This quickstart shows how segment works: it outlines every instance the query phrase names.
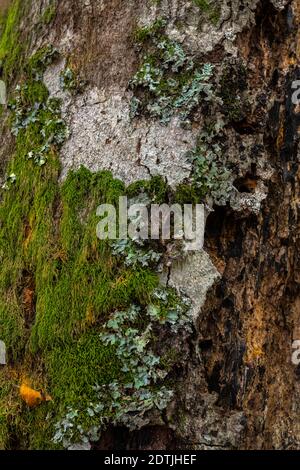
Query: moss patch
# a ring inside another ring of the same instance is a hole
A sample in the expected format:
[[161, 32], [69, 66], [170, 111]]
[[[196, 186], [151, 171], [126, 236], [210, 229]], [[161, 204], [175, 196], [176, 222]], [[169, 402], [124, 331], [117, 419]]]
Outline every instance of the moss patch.
[[219, 22], [221, 14], [221, 7], [219, 3], [217, 1], [213, 0], [214, 1], [208, 0], [193, 0], [193, 2], [205, 15], [210, 20], [212, 24], [217, 25]]
[[19, 74], [22, 69], [22, 59], [26, 44], [20, 38], [20, 29], [19, 27], [22, 16], [29, 4], [28, 0], [13, 0], [10, 6], [1, 21], [0, 55], [0, 60], [3, 66], [3, 79], [8, 82], [13, 78], [17, 68]]
[[55, 19], [56, 13], [56, 2], [57, 1], [53, 0], [46, 9], [42, 15], [42, 23], [46, 25], [49, 25]]

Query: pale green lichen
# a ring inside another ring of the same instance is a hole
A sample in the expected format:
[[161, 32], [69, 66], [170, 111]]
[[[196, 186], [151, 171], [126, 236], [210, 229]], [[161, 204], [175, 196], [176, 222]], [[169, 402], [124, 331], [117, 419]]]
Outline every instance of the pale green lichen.
[[130, 82], [130, 86], [134, 92], [134, 96], [131, 102], [131, 118], [143, 113], [159, 119], [161, 123], [167, 124], [173, 115], [178, 115], [183, 123], [189, 120], [191, 113], [204, 101], [219, 101], [214, 93], [211, 81], [213, 74], [213, 68], [212, 64], [196, 65], [192, 59], [187, 56], [182, 46], [177, 42], [166, 37], [161, 30], [164, 24], [154, 27], [149, 26], [146, 32], [140, 33], [140, 37], [147, 41], [145, 46], [148, 51], [144, 57], [141, 66]]
[[202, 131], [198, 138], [197, 146], [187, 154], [188, 159], [192, 162], [193, 166], [192, 178], [194, 187], [198, 190], [203, 197], [212, 199], [213, 203], [220, 205], [225, 205], [230, 198], [233, 191], [233, 177], [231, 172], [227, 169], [223, 158], [224, 150], [220, 139], [222, 135], [223, 122], [221, 121], [211, 127]]
[[[132, 430], [140, 428], [148, 422], [146, 414], [155, 409], [162, 411], [173, 397], [173, 391], [168, 389], [162, 384], [162, 380], [167, 376], [168, 370], [160, 365], [160, 356], [154, 353], [151, 348], [156, 324], [170, 325], [171, 331], [177, 332], [179, 328], [185, 328], [193, 322], [187, 314], [191, 305], [188, 301], [177, 296], [172, 289], [161, 288], [154, 291], [152, 297], [153, 301], [143, 313], [139, 306], [132, 304], [128, 310], [115, 312], [107, 323], [103, 325], [103, 330], [100, 335], [100, 340], [106, 345], [114, 348], [121, 365], [121, 370], [125, 374], [122, 382], [114, 382], [108, 385], [96, 385], [95, 389], [98, 395], [96, 401], [90, 403], [86, 409], [80, 409], [80, 402], [77, 409], [68, 409], [67, 413], [63, 419], [56, 424], [56, 433], [54, 437], [54, 441], [68, 447], [75, 443], [86, 443], [97, 440], [110, 423], [117, 425], [124, 425]], [[80, 419], [83, 415], [86, 417], [84, 427]]]
[[72, 94], [76, 94], [82, 92], [84, 87], [86, 86], [86, 82], [80, 78], [78, 74], [69, 66], [68, 66], [61, 72], [60, 77], [60, 82], [62, 90], [67, 91], [68, 91]]

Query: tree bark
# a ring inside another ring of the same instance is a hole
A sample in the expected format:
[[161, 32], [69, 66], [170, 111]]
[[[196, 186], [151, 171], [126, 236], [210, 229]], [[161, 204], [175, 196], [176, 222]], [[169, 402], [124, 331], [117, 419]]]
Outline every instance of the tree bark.
[[[194, 330], [192, 335], [183, 335], [174, 346], [182, 352], [182, 357], [171, 373], [176, 397], [161, 414], [154, 414], [141, 429], [132, 431], [124, 426], [109, 426], [94, 447], [100, 449], [300, 449], [299, 405], [300, 401], [300, 369], [293, 359], [293, 342], [300, 339], [299, 203], [299, 104], [293, 104], [294, 83], [299, 79], [299, 34], [300, 4], [298, 0], [226, 0], [218, 2], [177, 0], [146, 1], [142, 0], [67, 0], [55, 3], [55, 12], [48, 23], [40, 21], [51, 2], [44, 0], [32, 0], [19, 24], [19, 41], [26, 41], [25, 60], [42, 47], [51, 44], [59, 51], [60, 58], [48, 67], [43, 78], [51, 96], [62, 98], [62, 114], [72, 132], [60, 151], [61, 171], [60, 184], [72, 170], [78, 170], [82, 164], [94, 172], [108, 170], [127, 184], [159, 175], [173, 188], [187, 181], [193, 169], [186, 166], [185, 155], [195, 147], [199, 136], [209, 121], [222, 121], [222, 164], [230, 171], [232, 191], [221, 204], [209, 195], [204, 201], [209, 211], [206, 224], [204, 251], [185, 261], [174, 260], [161, 277], [162, 282], [175, 289], [185, 289], [194, 306]], [[129, 116], [130, 101], [134, 93], [142, 102], [144, 91], [134, 89], [130, 83], [140, 68], [150, 43], [139, 43], [136, 39], [137, 31], [154, 24], [160, 18], [165, 18], [164, 35], [181, 46], [194, 63], [214, 65], [212, 81], [215, 95], [223, 101], [198, 102], [189, 116], [189, 125], [185, 128], [172, 119], [165, 125], [143, 109], [131, 122]], [[59, 76], [68, 64], [78, 72], [86, 84], [82, 93], [65, 95], [59, 88]], [[4, 183], [10, 158], [14, 153], [14, 138], [9, 134], [6, 110], [2, 119], [1, 175]], [[7, 81], [9, 96], [25, 73], [21, 66], [2, 78]], [[24, 368], [24, 355], [16, 360], [8, 356], [9, 368]], [[11, 431], [6, 447], [24, 447]], [[32, 357], [26, 365], [26, 373], [38, 373]], [[27, 330], [31, 330], [35, 322], [35, 311], [27, 321]], [[53, 225], [60, 216], [60, 203], [53, 214]], [[27, 289], [36, 290], [36, 279]]]

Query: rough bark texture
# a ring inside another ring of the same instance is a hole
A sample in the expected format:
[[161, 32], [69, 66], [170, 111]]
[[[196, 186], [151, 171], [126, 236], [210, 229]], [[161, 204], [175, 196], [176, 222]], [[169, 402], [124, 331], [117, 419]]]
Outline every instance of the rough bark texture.
[[[225, 121], [222, 137], [224, 163], [231, 173], [234, 190], [222, 206], [209, 197], [206, 202], [210, 208], [206, 226], [204, 251], [168, 265], [161, 277], [162, 283], [177, 289], [182, 288], [193, 302], [194, 335], [181, 338], [177, 345], [183, 356], [173, 371], [175, 398], [161, 414], [155, 412], [142, 429], [131, 431], [121, 426], [109, 427], [95, 446], [100, 449], [174, 449], [178, 448], [195, 449], [300, 449], [299, 405], [300, 401], [299, 370], [291, 361], [293, 340], [300, 339], [299, 261], [299, 165], [298, 108], [292, 104], [292, 82], [299, 79], [300, 38], [299, 34], [300, 0], [225, 0], [218, 3], [218, 12], [190, 0], [66, 0], [57, 2], [51, 23], [40, 26], [40, 17], [50, 4], [47, 0], [32, 0], [20, 25], [22, 36], [30, 39], [26, 53], [28, 57], [44, 45], [53, 44], [61, 56], [45, 70], [44, 81], [52, 96], [62, 98], [62, 114], [72, 132], [60, 151], [60, 185], [71, 170], [78, 170], [82, 164], [94, 172], [108, 169], [127, 184], [161, 174], [172, 188], [188, 179], [193, 166], [186, 156], [195, 146], [207, 116], [211, 119], [214, 114]], [[193, 110], [189, 128], [181, 127], [176, 114], [166, 126], [144, 112], [132, 120], [129, 115], [133, 91], [128, 84], [139, 68], [143, 58], [143, 47], [136, 44], [134, 38], [137, 30], [162, 17], [166, 19], [165, 35], [182, 45], [187, 54], [198, 62], [214, 64], [214, 86], [223, 100], [223, 104], [200, 105]], [[75, 95], [59, 89], [59, 76], [67, 61], [87, 82], [82, 93]], [[14, 144], [4, 121], [1, 147], [2, 177]], [[13, 429], [9, 447], [19, 447], [18, 430]], [[9, 84], [12, 89], [19, 79], [17, 71]]]

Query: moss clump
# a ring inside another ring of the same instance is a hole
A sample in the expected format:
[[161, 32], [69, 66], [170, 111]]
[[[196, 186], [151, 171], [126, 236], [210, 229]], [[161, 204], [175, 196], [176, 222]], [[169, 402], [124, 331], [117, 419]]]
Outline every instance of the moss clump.
[[17, 390], [14, 385], [13, 381], [8, 373], [3, 370], [0, 374], [0, 450], [5, 450], [7, 443], [10, 439], [11, 427], [15, 416], [19, 414], [20, 408], [20, 403], [17, 397]]
[[43, 24], [48, 25], [55, 19], [56, 15], [56, 1], [53, 0], [50, 4], [46, 9], [42, 15], [42, 19], [41, 19]]
[[[213, 175], [210, 176], [210, 181], [199, 188], [199, 181], [196, 185], [194, 178], [193, 174], [191, 180], [193, 181], [179, 184], [175, 189], [171, 188], [161, 176], [157, 176], [153, 177], [149, 180], [140, 180], [128, 186], [126, 190], [126, 195], [130, 198], [134, 198], [140, 195], [145, 194], [153, 204], [158, 204], [168, 203], [171, 204], [179, 204], [182, 206], [185, 204], [199, 204], [203, 203], [205, 196], [208, 194], [213, 182]], [[196, 151], [190, 153], [187, 155], [193, 159]], [[207, 149], [202, 150], [206, 151]]]
[[[20, 363], [25, 360], [34, 363], [38, 358], [44, 365], [48, 384], [56, 404], [53, 412], [52, 433], [53, 424], [68, 406], [87, 405], [95, 396], [93, 387], [96, 383], [105, 384], [122, 376], [118, 359], [114, 354], [114, 349], [103, 345], [99, 340], [99, 328], [112, 310], [129, 306], [133, 302], [142, 305], [148, 304], [150, 294], [158, 283], [157, 275], [146, 269], [132, 269], [125, 267], [117, 258], [112, 258], [110, 248], [107, 243], [98, 241], [96, 235], [96, 206], [102, 202], [116, 202], [119, 195], [124, 194], [124, 186], [107, 172], [94, 175], [84, 169], [70, 174], [60, 191], [57, 181], [59, 167], [55, 154], [43, 168], [34, 167], [33, 162], [25, 161], [18, 152], [12, 164], [19, 176], [18, 184], [6, 192], [0, 215], [3, 225], [0, 236], [0, 248], [5, 267], [0, 276], [1, 302], [1, 337], [6, 342], [9, 358], [13, 358]], [[23, 273], [30, 273], [34, 277], [35, 295], [31, 325], [27, 321], [27, 311], [22, 303], [22, 293], [26, 287], [26, 280]], [[48, 426], [30, 431], [27, 446], [32, 447], [43, 439], [35, 434], [44, 433], [47, 440]], [[61, 208], [61, 217], [57, 227], [53, 227], [52, 221], [58, 204]], [[22, 433], [32, 415], [24, 413], [21, 418], [21, 428], [17, 431]], [[35, 409], [32, 414], [40, 416], [42, 412]], [[50, 442], [44, 445], [52, 447]]]
[[221, 13], [221, 7], [219, 3], [215, 1], [207, 0], [193, 0], [194, 4], [207, 16], [212, 23], [212, 24], [217, 25], [220, 19]]
[[20, 97], [22, 101], [21, 103], [22, 107], [29, 106], [33, 107], [35, 103], [44, 103], [48, 99], [49, 93], [46, 87], [42, 81], [38, 81], [31, 79], [26, 82], [26, 83], [20, 90]]
[[135, 197], [142, 193], [146, 193], [150, 198], [153, 203], [160, 204], [165, 202], [168, 200], [168, 196], [171, 191], [166, 182], [161, 176], [155, 176], [148, 180], [141, 180], [134, 183], [128, 186], [126, 193], [130, 198]]
[[[76, 333], [80, 334], [93, 325], [101, 324], [113, 309], [129, 306], [133, 302], [145, 305], [151, 291], [157, 284], [156, 275], [146, 270], [140, 270], [134, 271], [123, 266], [117, 259], [112, 257], [109, 243], [98, 241], [96, 235], [97, 218], [96, 209], [98, 205], [105, 202], [117, 205], [119, 196], [125, 193], [123, 183], [113, 179], [110, 173], [105, 172], [94, 175], [83, 168], [78, 173], [70, 173], [63, 187], [61, 195], [62, 211], [62, 216], [60, 224], [60, 237], [57, 250], [60, 254], [60, 260], [52, 260], [54, 265], [50, 266], [48, 283], [40, 294], [37, 303], [36, 321], [32, 333], [32, 344], [33, 350], [51, 348], [53, 343], [63, 343]], [[89, 208], [86, 217], [81, 213]], [[46, 280], [46, 273], [42, 275]]]
[[[105, 346], [99, 341], [99, 336], [100, 330], [96, 328], [88, 331], [77, 340], [70, 340], [69, 343], [62, 348], [53, 348], [48, 357], [48, 361], [49, 373], [53, 381], [53, 395], [56, 400], [61, 400], [65, 403], [78, 403], [79, 399], [82, 404], [86, 404], [85, 401], [92, 399], [90, 387], [93, 384], [99, 383], [99, 376], [103, 379], [100, 381], [104, 384], [108, 384], [122, 376], [120, 362], [116, 359], [114, 348]], [[80, 369], [81, 375], [77, 375]]]
[[[151, 293], [158, 285], [158, 275], [147, 268], [128, 268], [119, 258], [113, 257], [108, 242], [98, 240], [96, 234], [97, 219], [96, 207], [103, 202], [117, 205], [119, 196], [126, 194], [124, 184], [113, 178], [110, 172], [94, 174], [83, 168], [76, 172], [71, 172], [61, 187], [58, 182], [60, 168], [58, 155], [64, 134], [64, 125], [59, 113], [59, 103], [49, 99], [47, 92], [39, 77], [49, 57], [54, 57], [48, 47], [31, 58], [27, 67], [28, 80], [16, 89], [16, 98], [11, 102], [13, 130], [16, 136], [16, 149], [7, 171], [16, 176], [14, 181], [3, 194], [3, 199], [0, 209], [0, 254], [3, 264], [0, 276], [0, 337], [6, 343], [8, 359], [22, 365], [30, 376], [37, 374], [43, 367], [44, 373], [40, 378], [47, 383], [53, 397], [55, 405], [48, 404], [31, 411], [20, 409], [11, 418], [14, 431], [21, 438], [23, 448], [50, 448], [54, 446], [51, 440], [54, 432], [54, 424], [69, 406], [86, 406], [95, 396], [94, 384], [104, 385], [123, 376], [114, 348], [102, 344], [99, 339], [100, 328], [113, 310], [120, 308], [126, 308], [134, 303], [145, 306], [149, 301]], [[41, 167], [31, 156], [38, 154], [47, 145], [47, 159]], [[9, 447], [9, 426], [4, 424], [1, 438], [3, 447]], [[1, 419], [6, 422], [7, 395], [0, 398]], [[0, 379], [4, 378], [0, 370]]]
[[13, 0], [7, 11], [2, 19], [1, 23], [2, 23], [0, 43], [0, 62], [3, 67], [3, 77], [6, 82], [8, 82], [14, 78], [17, 67], [20, 74], [22, 66], [23, 53], [25, 49], [25, 43], [21, 40], [21, 36], [19, 26], [22, 17], [28, 4], [28, 0]]
[[29, 76], [37, 80], [41, 79], [43, 74], [46, 69], [59, 55], [57, 50], [51, 45], [47, 45], [40, 49], [30, 58], [26, 67], [26, 70]]
[[183, 183], [184, 184], [177, 185], [174, 197], [174, 202], [182, 205], [187, 204], [200, 204], [202, 199], [201, 194], [195, 185]]
[[166, 24], [166, 22], [163, 18], [159, 18], [151, 24], [147, 26], [137, 28], [134, 32], [133, 36], [134, 42], [139, 43], [143, 43], [152, 38], [156, 35], [161, 32]]
[[206, 0], [193, 0], [193, 1], [197, 7], [198, 6], [202, 11], [206, 12], [209, 12], [211, 7], [210, 6], [209, 2]]
[[22, 86], [17, 87], [16, 98], [10, 105], [13, 111], [12, 127], [16, 136], [16, 148], [15, 155], [10, 162], [7, 173], [15, 176], [14, 184], [9, 186], [3, 197], [3, 201], [0, 207], [0, 219], [2, 223], [0, 234], [0, 251], [4, 264], [0, 277], [0, 333], [7, 346], [10, 357], [16, 360], [21, 356], [25, 348], [28, 337], [29, 310], [25, 312], [20, 294], [26, 287], [23, 278], [38, 268], [36, 260], [43, 260], [50, 243], [48, 230], [51, 234], [51, 224], [50, 220], [53, 215], [53, 206], [57, 191], [57, 181], [59, 169], [57, 154], [59, 146], [53, 141], [48, 150], [49, 165], [43, 169], [35, 167], [33, 160], [27, 159], [31, 152], [38, 152], [48, 139], [51, 131], [45, 131], [46, 124], [53, 118], [58, 118], [57, 111], [55, 115], [45, 104], [48, 96], [48, 92], [42, 83], [34, 80], [30, 77], [27, 83]]

